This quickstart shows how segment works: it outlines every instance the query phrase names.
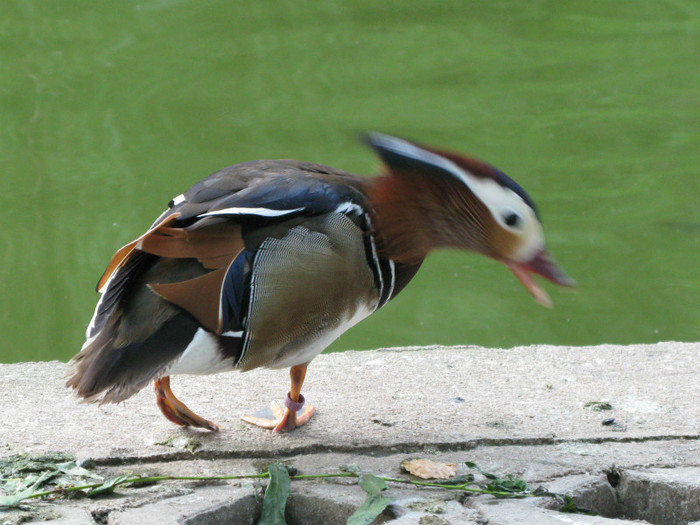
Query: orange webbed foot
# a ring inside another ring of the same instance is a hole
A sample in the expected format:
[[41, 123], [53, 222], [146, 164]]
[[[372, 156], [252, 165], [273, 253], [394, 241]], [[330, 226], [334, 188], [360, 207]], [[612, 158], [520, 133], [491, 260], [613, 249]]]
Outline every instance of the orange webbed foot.
[[288, 394], [285, 400], [285, 407], [283, 407], [277, 402], [272, 402], [269, 407], [272, 412], [272, 418], [270, 418], [254, 415], [246, 415], [240, 417], [245, 422], [267, 429], [272, 429], [273, 432], [290, 431], [308, 422], [315, 413], [315, 407], [311, 405], [303, 408], [304, 402], [304, 398], [300, 393], [298, 402], [293, 401]]
[[154, 385], [157, 398], [157, 405], [165, 417], [172, 422], [181, 426], [190, 426], [208, 429], [211, 431], [218, 431], [219, 427], [214, 423], [199, 416], [193, 412], [173, 394], [170, 388], [170, 378], [167, 376], [154, 381]]

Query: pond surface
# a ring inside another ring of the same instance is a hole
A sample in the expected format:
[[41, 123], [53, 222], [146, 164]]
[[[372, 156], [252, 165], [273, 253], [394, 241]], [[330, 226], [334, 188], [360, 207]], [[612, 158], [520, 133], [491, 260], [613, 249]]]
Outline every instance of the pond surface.
[[380, 130], [468, 153], [493, 163], [526, 187], [541, 209], [551, 252], [580, 284], [577, 292], [548, 287], [556, 307], [551, 311], [536, 304], [504, 266], [468, 253], [433, 253], [412, 284], [393, 303], [337, 340], [332, 350], [435, 344], [473, 344], [504, 347], [541, 343], [572, 345], [700, 339], [700, 4], [695, 0], [612, 2], [608, 0], [475, 1], [274, 1], [150, 0], [117, 2], [4, 0], [0, 5], [0, 181], [0, 361], [67, 359], [78, 351], [97, 297], [93, 287], [115, 250], [141, 233], [176, 194], [220, 167], [258, 158], [298, 158], [371, 175], [378, 161], [354, 139], [357, 130]]

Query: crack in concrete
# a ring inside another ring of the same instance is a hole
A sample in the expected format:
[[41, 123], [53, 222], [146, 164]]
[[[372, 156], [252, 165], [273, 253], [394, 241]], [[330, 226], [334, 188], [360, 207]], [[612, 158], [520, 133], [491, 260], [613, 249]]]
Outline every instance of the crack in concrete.
[[700, 440], [700, 435], [669, 435], [629, 437], [601, 437], [568, 439], [546, 438], [486, 438], [460, 442], [436, 442], [430, 443], [410, 442], [387, 445], [354, 445], [345, 446], [316, 444], [278, 448], [268, 451], [253, 449], [229, 451], [217, 450], [202, 450], [198, 452], [181, 451], [143, 456], [131, 456], [92, 458], [96, 465], [105, 466], [131, 465], [141, 463], [156, 463], [176, 461], [229, 459], [268, 459], [305, 454], [333, 453], [366, 455], [380, 457], [398, 453], [411, 454], [429, 449], [438, 452], [445, 452], [471, 450], [481, 447], [553, 446], [564, 444], [642, 443], [671, 441], [693, 441]]

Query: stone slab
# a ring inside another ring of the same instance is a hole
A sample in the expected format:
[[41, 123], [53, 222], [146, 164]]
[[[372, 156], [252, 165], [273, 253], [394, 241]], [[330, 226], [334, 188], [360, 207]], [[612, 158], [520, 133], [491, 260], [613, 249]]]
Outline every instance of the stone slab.
[[[220, 424], [220, 433], [192, 430], [184, 432], [199, 443], [199, 450], [214, 451], [224, 455], [276, 454], [332, 449], [341, 451], [414, 446], [424, 444], [443, 446], [512, 443], [621, 441], [696, 436], [700, 425], [700, 343], [664, 343], [652, 345], [577, 347], [530, 346], [505, 350], [468, 347], [381, 350], [322, 355], [312, 362], [303, 391], [308, 401], [317, 407], [317, 414], [309, 424], [289, 434], [271, 434], [240, 422], [240, 415], [262, 408], [272, 399], [282, 399], [289, 387], [287, 371], [257, 370], [243, 374], [237, 372], [210, 376], [180, 376], [173, 379], [173, 391], [197, 413]], [[164, 446], [176, 428], [161, 416], [156, 406], [153, 393], [148, 388], [121, 404], [100, 406], [81, 403], [63, 386], [68, 366], [54, 362], [0, 365], [0, 455], [70, 448], [80, 458], [148, 457], [173, 454], [172, 447]], [[598, 413], [583, 407], [590, 401], [608, 401], [613, 409]], [[612, 426], [601, 425], [605, 418], [616, 418]]]

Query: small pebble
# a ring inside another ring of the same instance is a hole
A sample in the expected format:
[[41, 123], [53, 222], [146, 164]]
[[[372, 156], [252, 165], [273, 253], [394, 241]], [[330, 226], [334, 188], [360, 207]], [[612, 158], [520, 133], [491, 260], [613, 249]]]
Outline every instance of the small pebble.
[[602, 421], [602, 425], [606, 426], [611, 425], [615, 422], [615, 418], [607, 418]]

